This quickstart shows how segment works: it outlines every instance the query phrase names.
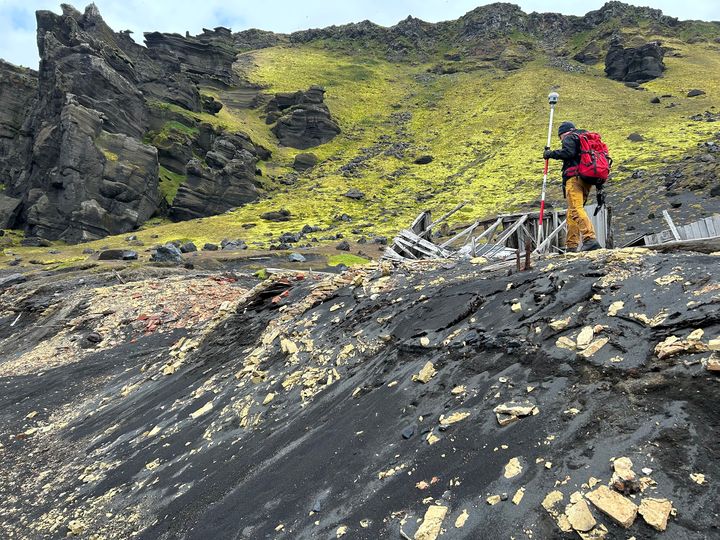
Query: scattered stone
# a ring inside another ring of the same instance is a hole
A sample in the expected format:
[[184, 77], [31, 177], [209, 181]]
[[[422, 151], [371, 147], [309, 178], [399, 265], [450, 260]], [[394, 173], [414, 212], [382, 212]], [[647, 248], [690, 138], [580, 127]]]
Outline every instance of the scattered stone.
[[337, 250], [344, 251], [350, 251], [350, 245], [348, 241], [344, 240], [337, 245], [335, 249]]
[[720, 356], [714, 355], [707, 360], [706, 367], [707, 371], [714, 372], [720, 372]]
[[204, 406], [199, 409], [195, 411], [190, 415], [192, 419], [196, 419], [206, 414], [212, 410], [213, 409], [213, 405], [212, 401], [208, 401]]
[[566, 515], [558, 509], [559, 504], [563, 501], [564, 496], [560, 491], [554, 490], [546, 495], [541, 504], [554, 520], [563, 532], [570, 532], [573, 530]]
[[202, 251], [215, 251], [219, 250], [219, 246], [215, 244], [211, 243], [205, 243], [202, 249], [204, 250]]
[[318, 162], [318, 158], [314, 154], [310, 153], [300, 153], [295, 156], [294, 161], [292, 166], [295, 171], [302, 172], [308, 170], [314, 167]]
[[291, 212], [285, 209], [280, 209], [280, 210], [263, 213], [260, 217], [266, 221], [279, 222], [290, 221]]
[[68, 528], [68, 535], [79, 536], [83, 534], [87, 527], [85, 523], [80, 520], [75, 519], [70, 521], [67, 526]]
[[660, 359], [668, 358], [680, 354], [684, 353], [688, 354], [705, 352], [708, 350], [708, 346], [702, 342], [688, 339], [682, 340], [676, 336], [672, 335], [667, 338], [656, 346], [654, 350], [656, 356]]
[[428, 361], [421, 370], [417, 374], [413, 375], [412, 380], [418, 382], [425, 384], [431, 380], [436, 373], [433, 363]]
[[432, 156], [428, 155], [424, 155], [415, 159], [414, 162], [415, 164], [422, 165], [428, 164], [432, 162], [434, 158]]
[[125, 261], [132, 260], [137, 260], [138, 256], [137, 252], [130, 250], [114, 249], [110, 249], [101, 252], [98, 257], [98, 260], [121, 260]]
[[692, 480], [699, 485], [702, 485], [706, 483], [706, 478], [704, 474], [700, 473], [691, 473], [690, 476], [691, 480]]
[[182, 254], [179, 248], [172, 244], [170, 243], [161, 246], [160, 245], [150, 257], [151, 262], [166, 263], [181, 264], [183, 261]]
[[556, 341], [555, 345], [559, 348], [574, 351], [577, 349], [576, 342], [571, 339], [565, 336], [560, 336]]
[[464, 509], [460, 515], [457, 518], [455, 522], [455, 528], [462, 528], [465, 524], [469, 516], [468, 510]]
[[583, 351], [579, 354], [585, 358], [589, 358], [597, 352], [609, 342], [609, 338], [603, 337], [604, 338], [599, 338], [595, 340], [583, 350]]
[[512, 499], [512, 503], [516, 505], [519, 505], [523, 498], [525, 493], [525, 487], [522, 487], [517, 490]]
[[528, 400], [516, 401], [507, 402], [497, 406], [493, 410], [496, 415], [498, 423], [502, 426], [508, 425], [516, 421], [520, 418], [538, 414], [539, 410], [533, 402]]
[[196, 245], [192, 242], [186, 242], [180, 246], [180, 251], [183, 253], [188, 253], [195, 252], [198, 250], [197, 249]]
[[662, 102], [661, 101], [660, 98], [656, 96], [650, 100], [650, 103], [654, 104], [658, 104]]
[[288, 258], [289, 262], [296, 262], [301, 263], [306, 262], [306, 259], [302, 254], [298, 253], [291, 253]]
[[441, 414], [439, 421], [442, 426], [448, 426], [454, 424], [463, 420], [470, 416], [470, 412], [456, 412], [446, 416]]
[[424, 347], [428, 347], [430, 344], [430, 339], [426, 336], [422, 336], [420, 339], [420, 345]]
[[507, 480], [515, 477], [522, 473], [523, 468], [520, 460], [516, 457], [514, 457], [505, 465], [504, 470], [504, 476]]
[[466, 387], [463, 385], [458, 385], [451, 390], [451, 394], [456, 395], [461, 395], [465, 393], [466, 393]]
[[549, 325], [552, 329], [556, 331], [560, 331], [564, 329], [569, 325], [570, 321], [570, 317], [566, 318], [567, 319], [554, 320], [549, 323]]
[[426, 512], [422, 523], [414, 536], [414, 540], [436, 540], [440, 533], [443, 522], [448, 511], [448, 507], [439, 505], [431, 505]]
[[19, 273], [14, 273], [4, 277], [0, 277], [0, 290], [27, 281], [27, 278], [23, 275]]
[[51, 242], [43, 238], [37, 237], [29, 237], [21, 240], [20, 245], [26, 247], [49, 247], [52, 245]]
[[695, 97], [699, 96], [704, 95], [707, 93], [705, 91], [698, 89], [692, 89], [687, 93], [687, 97]]
[[611, 481], [612, 487], [618, 491], [625, 494], [636, 493], [639, 489], [639, 485], [636, 474], [632, 469], [633, 465], [632, 461], [626, 457], [621, 457], [613, 460], [613, 466], [614, 472]]
[[581, 349], [585, 349], [592, 341], [594, 337], [594, 332], [593, 327], [589, 326], [585, 326], [580, 332], [576, 340], [576, 344], [577, 348]]
[[336, 538], [340, 538], [346, 534], [348, 530], [348, 526], [344, 525], [340, 525], [342, 526], [339, 526], [336, 532]]
[[644, 137], [640, 134], [636, 132], [630, 134], [630, 135], [626, 138], [632, 142], [641, 142], [645, 140]]
[[666, 530], [669, 517], [673, 509], [672, 502], [666, 499], [659, 499], [649, 498], [647, 499], [642, 499], [638, 511], [648, 525], [661, 532]]
[[95, 332], [91, 332], [85, 337], [86, 341], [92, 344], [96, 344], [102, 342], [103, 338], [99, 333]]
[[486, 499], [487, 504], [493, 506], [499, 503], [502, 499], [500, 495], [491, 495], [493, 496], [488, 496]]
[[584, 499], [580, 498], [566, 506], [565, 513], [569, 522], [573, 529], [579, 532], [587, 532], [593, 529], [597, 523], [591, 512], [587, 503]]
[[522, 311], [522, 305], [519, 303], [513, 303], [511, 307], [511, 311], [516, 313]]
[[360, 200], [365, 198], [365, 194], [361, 191], [356, 188], [352, 188], [346, 192], [344, 196], [351, 199], [356, 200]]
[[234, 240], [223, 240], [220, 246], [223, 251], [233, 251], [246, 250], [249, 248], [244, 241], [239, 239]]
[[411, 426], [407, 426], [402, 430], [401, 434], [404, 439], [409, 439], [413, 437], [415, 433], [416, 427], [415, 425], [409, 425]]
[[603, 485], [586, 495], [588, 500], [601, 511], [607, 515], [623, 527], [628, 528], [632, 525], [636, 517], [639, 508], [632, 501]]

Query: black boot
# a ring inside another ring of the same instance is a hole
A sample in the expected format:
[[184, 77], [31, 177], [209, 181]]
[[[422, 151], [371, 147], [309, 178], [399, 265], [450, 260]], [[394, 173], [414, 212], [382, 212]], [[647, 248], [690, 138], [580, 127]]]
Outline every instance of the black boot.
[[583, 252], [592, 251], [600, 249], [602, 249], [602, 246], [595, 240], [590, 240], [588, 241], [583, 243], [580, 251]]

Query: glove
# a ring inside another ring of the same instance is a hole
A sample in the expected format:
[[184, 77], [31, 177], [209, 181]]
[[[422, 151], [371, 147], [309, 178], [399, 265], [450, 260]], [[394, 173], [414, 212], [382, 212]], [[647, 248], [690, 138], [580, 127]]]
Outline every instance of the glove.
[[551, 157], [552, 151], [548, 148], [546, 148], [543, 153], [543, 159], [547, 160], [548, 159]]

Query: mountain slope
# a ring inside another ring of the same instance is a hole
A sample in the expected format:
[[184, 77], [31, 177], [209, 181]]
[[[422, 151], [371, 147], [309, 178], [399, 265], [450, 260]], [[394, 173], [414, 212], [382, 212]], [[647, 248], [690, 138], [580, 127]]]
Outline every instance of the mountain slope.
[[[636, 249], [552, 258], [527, 273], [485, 272], [470, 263], [416, 267], [376, 266], [330, 278], [288, 273], [249, 289], [250, 281], [178, 270], [130, 270], [117, 273], [53, 275], [12, 287], [0, 296], [0, 408], [3, 467], [0, 471], [0, 522], [11, 537], [102, 536], [108, 538], [309, 538], [396, 538], [402, 530], [412, 538], [429, 506], [439, 505], [449, 510], [442, 526], [447, 538], [511, 537], [578, 538], [577, 533], [564, 534], [542, 503], [550, 493], [561, 493], [560, 515], [574, 492], [588, 493], [611, 481], [611, 458], [630, 457], [643, 488], [626, 486], [635, 503], [648, 498], [669, 499], [676, 511], [663, 535], [636, 518], [627, 531], [594, 508], [597, 538], [625, 537], [699, 540], [718, 534], [718, 418], [713, 405], [720, 397], [719, 377], [706, 369], [709, 342], [719, 334], [717, 256], [684, 254], [666, 255]], [[494, 410], [506, 402], [529, 400], [536, 411], [511, 423]]]
[[[561, 96], [556, 120], [572, 119], [578, 125], [601, 132], [612, 150], [616, 172], [609, 190], [610, 203], [629, 211], [616, 213], [619, 240], [661, 226], [647, 215], [656, 214], [667, 205], [655, 196], [664, 183], [649, 185], [637, 173], [657, 173], [689, 157], [708, 153], [698, 146], [714, 139], [714, 124], [689, 119], [720, 107], [720, 60], [717, 23], [679, 22], [654, 11], [613, 2], [583, 18], [544, 14], [526, 14], [506, 4], [481, 7], [458, 20], [433, 25], [411, 18], [387, 29], [367, 23], [280, 36], [254, 32], [231, 34], [238, 53], [230, 73], [226, 67], [196, 81], [199, 93], [224, 105], [216, 115], [156, 99], [149, 104], [165, 124], [157, 125], [181, 141], [196, 137], [197, 121], [207, 122], [217, 130], [242, 131], [272, 155], [258, 164], [261, 200], [225, 214], [180, 224], [154, 218], [136, 234], [142, 243], [151, 244], [182, 238], [201, 244], [226, 238], [240, 238], [260, 250], [279, 243], [279, 235], [311, 225], [323, 228], [320, 239], [390, 236], [423, 209], [447, 210], [463, 199], [470, 203], [453, 218], [456, 224], [500, 212], [536, 207], [547, 126], [547, 92], [557, 90]], [[326, 87], [325, 101], [343, 131], [332, 141], [310, 150], [319, 158], [319, 165], [301, 174], [291, 169], [298, 150], [281, 146], [267, 124], [264, 105], [276, 92], [293, 92], [316, 84]], [[605, 77], [602, 60], [613, 39], [621, 39], [627, 47], [659, 39], [666, 51], [664, 75], [635, 89]], [[717, 158], [713, 153], [702, 187], [692, 190], [692, 218], [716, 212]], [[178, 36], [151, 35], [149, 43], [158, 48], [200, 47]], [[185, 181], [185, 175], [161, 168], [161, 190], [170, 195]], [[562, 207], [557, 164], [553, 163], [550, 201]], [[203, 43], [226, 43], [230, 34], [219, 29], [196, 38]], [[282, 208], [290, 211], [289, 221], [268, 222], [260, 214]], [[589, 65], [573, 60], [573, 55], [593, 49], [601, 62]], [[89, 244], [89, 248], [126, 245], [121, 235]], [[66, 247], [61, 258], [79, 257], [81, 248]], [[59, 259], [37, 250], [27, 254], [36, 260]], [[191, 126], [186, 134], [172, 130], [178, 119]], [[343, 196], [353, 187], [365, 195], [359, 200]], [[704, 96], [686, 97], [693, 87], [705, 90]], [[416, 157], [432, 156], [430, 164], [414, 164]], [[642, 142], [627, 140], [631, 133], [642, 134]], [[346, 213], [353, 221], [338, 220]]]

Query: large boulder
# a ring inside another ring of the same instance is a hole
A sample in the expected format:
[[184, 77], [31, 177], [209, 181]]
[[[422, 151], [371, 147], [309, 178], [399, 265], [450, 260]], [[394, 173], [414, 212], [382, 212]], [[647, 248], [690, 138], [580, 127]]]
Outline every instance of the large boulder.
[[643, 83], [661, 76], [665, 68], [663, 61], [664, 51], [658, 42], [653, 42], [637, 47], [624, 48], [618, 40], [613, 40], [606, 56], [605, 65], [606, 75], [611, 79], [619, 81]]
[[268, 122], [276, 122], [272, 129], [282, 145], [300, 149], [306, 149], [321, 145], [331, 140], [341, 132], [339, 125], [332, 117], [328, 108], [324, 101], [325, 90], [319, 86], [312, 86], [306, 91], [276, 94], [267, 106]]
[[0, 194], [0, 229], [5, 229], [12, 228], [16, 223], [20, 210], [22, 202], [20, 199], [9, 197], [1, 193]]

